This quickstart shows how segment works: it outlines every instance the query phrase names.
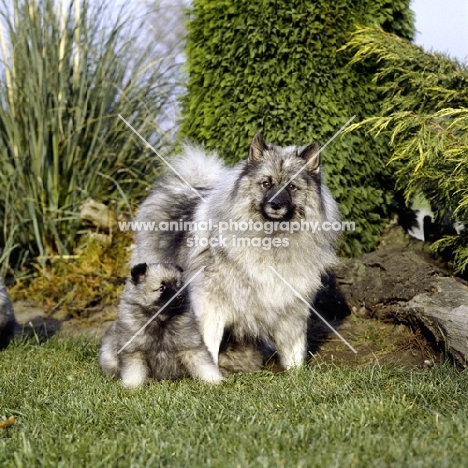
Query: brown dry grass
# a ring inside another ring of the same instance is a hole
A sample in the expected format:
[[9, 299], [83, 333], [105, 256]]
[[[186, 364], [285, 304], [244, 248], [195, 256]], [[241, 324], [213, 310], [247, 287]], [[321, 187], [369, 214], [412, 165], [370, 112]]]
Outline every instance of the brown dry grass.
[[36, 273], [26, 278], [18, 280], [11, 290], [11, 296], [13, 300], [28, 298], [41, 305], [48, 314], [60, 311], [67, 315], [84, 318], [110, 304], [116, 303], [121, 292], [125, 278], [128, 274], [127, 265], [132, 238], [129, 233], [118, 232], [112, 239], [110, 244], [106, 245], [101, 241], [90, 236], [86, 242], [86, 245], [71, 258], [57, 258], [49, 262], [44, 269], [35, 264]]

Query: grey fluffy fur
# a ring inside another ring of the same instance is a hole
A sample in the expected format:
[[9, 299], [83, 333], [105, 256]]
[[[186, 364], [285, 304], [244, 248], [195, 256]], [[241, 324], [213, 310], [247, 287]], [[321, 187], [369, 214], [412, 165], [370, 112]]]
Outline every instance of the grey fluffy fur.
[[[182, 274], [179, 266], [168, 264], [139, 264], [132, 269], [131, 277], [127, 282], [122, 295], [117, 319], [112, 325], [103, 339], [100, 352], [100, 367], [105, 376], [121, 378], [124, 386], [134, 388], [142, 385], [147, 378], [161, 379], [174, 379], [189, 375], [211, 383], [217, 383], [222, 380], [222, 376], [202, 340], [197, 320], [189, 306], [185, 291], [181, 293], [163, 309], [164, 305], [182, 288]], [[158, 314], [141, 333], [135, 335], [157, 312]], [[135, 337], [119, 354], [119, 350], [135, 336]]]
[[0, 349], [7, 346], [10, 341], [14, 335], [16, 324], [13, 308], [3, 281], [3, 279], [0, 275]]
[[[322, 180], [317, 145], [282, 147], [265, 143], [258, 133], [251, 144], [248, 158], [233, 168], [226, 168], [215, 154], [206, 154], [198, 147], [186, 146], [183, 155], [173, 163], [177, 171], [205, 197], [203, 201], [176, 175], [170, 174], [162, 178], [139, 209], [138, 220], [147, 222], [178, 221], [213, 222], [213, 228], [194, 232], [140, 231], [136, 233], [136, 246], [130, 263], [176, 261], [184, 267], [189, 278], [204, 266], [204, 270], [190, 285], [191, 302], [200, 322], [203, 338], [216, 363], [223, 334], [228, 328], [236, 340], [259, 339], [276, 346], [282, 367], [287, 368], [303, 364], [306, 354], [306, 331], [309, 308], [270, 267], [280, 274], [309, 303], [321, 286], [321, 275], [337, 262], [334, 247], [337, 232], [321, 230], [316, 232], [301, 230], [293, 233], [278, 231], [269, 234], [262, 231], [219, 231], [219, 222], [311, 221], [320, 223], [339, 221], [339, 216], [336, 203]], [[253, 239], [279, 238], [281, 242], [287, 240], [288, 247], [271, 247], [268, 251], [258, 246], [234, 245], [235, 236]], [[221, 234], [227, 241], [227, 245], [195, 245], [195, 236], [211, 241], [219, 239]], [[270, 203], [270, 199], [307, 163], [306, 168], [295, 177], [293, 185], [288, 187]]]

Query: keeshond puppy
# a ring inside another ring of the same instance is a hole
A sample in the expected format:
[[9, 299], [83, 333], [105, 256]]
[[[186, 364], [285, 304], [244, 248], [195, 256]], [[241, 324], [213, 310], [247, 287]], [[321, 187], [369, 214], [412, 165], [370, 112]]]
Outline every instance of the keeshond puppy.
[[132, 255], [131, 265], [147, 260], [154, 262], [177, 261], [187, 272], [187, 279], [204, 268], [189, 285], [192, 305], [200, 322], [203, 339], [217, 364], [222, 335], [228, 330], [236, 340], [257, 339], [276, 347], [281, 366], [286, 369], [303, 364], [306, 357], [306, 334], [309, 306], [321, 285], [321, 276], [337, 262], [334, 246], [337, 232], [330, 229], [331, 223], [339, 220], [337, 205], [322, 179], [318, 144], [282, 147], [265, 143], [262, 135], [256, 134], [252, 142], [247, 159], [232, 168], [225, 167], [216, 154], [207, 154], [200, 148], [186, 145], [183, 155], [173, 163], [177, 174], [170, 173], [160, 180], [140, 208], [137, 220], [141, 222], [154, 222], [155, 229], [136, 232], [136, 247]]
[[211, 383], [217, 383], [222, 380], [222, 376], [202, 340], [197, 320], [189, 306], [186, 289], [178, 293], [183, 284], [182, 270], [179, 266], [170, 263], [160, 264], [152, 264], [140, 263], [132, 268], [131, 275], [124, 288], [122, 295], [117, 319], [104, 336], [101, 347], [99, 361], [104, 376], [121, 378], [124, 386], [130, 388], [141, 386], [147, 378], [161, 379], [174, 379], [189, 375]]

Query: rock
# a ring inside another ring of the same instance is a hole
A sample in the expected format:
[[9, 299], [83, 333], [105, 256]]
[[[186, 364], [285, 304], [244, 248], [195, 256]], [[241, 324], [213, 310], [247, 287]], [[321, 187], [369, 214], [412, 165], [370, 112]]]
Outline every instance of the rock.
[[43, 309], [34, 304], [32, 301], [17, 301], [14, 308], [9, 298], [5, 286], [0, 276], [0, 350], [6, 347], [14, 337], [17, 339], [34, 337], [37, 342], [45, 342], [61, 329], [63, 320], [55, 318], [47, 317]]
[[457, 363], [466, 366], [468, 361], [468, 287], [452, 278], [436, 278], [433, 284], [435, 289], [430, 292], [417, 295], [408, 303], [399, 316], [399, 320], [410, 322], [415, 321], [430, 331], [438, 343], [443, 343]]
[[112, 232], [117, 227], [117, 222], [114, 214], [112, 210], [107, 206], [101, 203], [99, 203], [89, 198], [80, 208], [80, 215], [82, 220], [88, 221], [98, 228], [103, 230], [107, 232]]
[[104, 246], [108, 246], [111, 245], [112, 241], [112, 236], [109, 234], [91, 232], [89, 235], [89, 239], [91, 239], [95, 241]]
[[13, 307], [4, 284], [2, 277], [0, 275], [0, 349], [6, 347], [13, 337], [14, 335], [17, 324], [14, 315]]
[[400, 241], [397, 248], [390, 242], [382, 242], [380, 249], [356, 259], [345, 260], [335, 270], [337, 287], [346, 300], [351, 313], [360, 316], [376, 318], [389, 322], [401, 323], [419, 329], [434, 343], [444, 347], [457, 364], [466, 367], [468, 363], [468, 287], [466, 282], [460, 279], [451, 277], [449, 273], [429, 258], [422, 242], [411, 240], [405, 248]]
[[447, 276], [448, 273], [424, 260], [421, 256], [412, 251], [389, 249], [382, 249], [363, 256], [357, 259], [346, 260], [335, 270], [336, 282], [340, 290], [344, 295], [350, 308], [355, 307], [361, 316], [383, 319], [391, 318], [396, 314], [392, 306], [399, 306], [409, 301], [418, 294], [431, 291], [434, 287], [434, 278]]

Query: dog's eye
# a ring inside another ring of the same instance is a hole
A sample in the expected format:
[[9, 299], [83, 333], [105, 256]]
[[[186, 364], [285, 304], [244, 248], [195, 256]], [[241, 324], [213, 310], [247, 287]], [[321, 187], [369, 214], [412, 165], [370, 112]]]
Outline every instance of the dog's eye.
[[164, 285], [160, 287], [159, 290], [162, 294], [166, 289], [166, 288]]
[[270, 188], [271, 187], [271, 183], [268, 181], [263, 181], [261, 184], [262, 187], [266, 189]]
[[291, 191], [296, 191], [297, 189], [297, 187], [295, 185], [291, 183], [291, 184], [288, 185], [288, 189]]

